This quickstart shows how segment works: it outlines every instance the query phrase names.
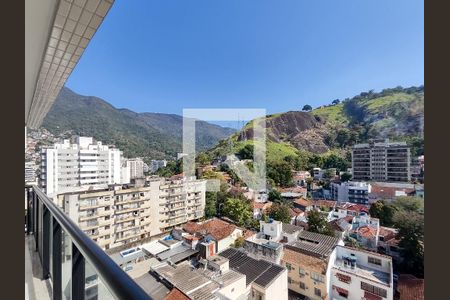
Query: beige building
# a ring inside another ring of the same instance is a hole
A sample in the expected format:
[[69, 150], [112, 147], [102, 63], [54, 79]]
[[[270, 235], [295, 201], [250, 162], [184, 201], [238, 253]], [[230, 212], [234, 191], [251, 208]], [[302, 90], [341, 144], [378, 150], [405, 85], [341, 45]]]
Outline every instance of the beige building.
[[288, 286], [289, 290], [312, 299], [326, 299], [328, 292], [328, 278], [330, 273], [328, 269], [330, 257], [335, 247], [339, 244], [344, 244], [337, 238], [306, 231], [302, 231], [298, 237], [298, 241], [285, 245], [281, 265], [286, 267], [288, 271]]
[[166, 232], [177, 225], [201, 218], [204, 213], [206, 183], [201, 180], [187, 180], [169, 181], [159, 178], [148, 182], [141, 186], [111, 185], [107, 188], [100, 189], [86, 188], [76, 191], [57, 195], [57, 202], [64, 210], [79, 226], [87, 234], [105, 250], [125, 245]]

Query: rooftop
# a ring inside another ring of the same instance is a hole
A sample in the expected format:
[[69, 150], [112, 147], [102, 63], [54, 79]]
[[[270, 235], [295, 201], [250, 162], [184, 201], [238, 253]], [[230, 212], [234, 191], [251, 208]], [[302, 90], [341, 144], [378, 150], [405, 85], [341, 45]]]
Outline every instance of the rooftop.
[[302, 198], [297, 198], [299, 199], [294, 200], [294, 204], [297, 204], [301, 206], [306, 207], [311, 205], [311, 202], [307, 200]]
[[292, 250], [297, 251], [314, 256], [319, 257], [328, 257], [339, 242], [339, 238], [329, 236], [312, 232], [306, 231], [301, 231], [298, 237], [299, 240], [289, 245], [285, 245], [285, 247]]
[[215, 218], [202, 223], [188, 222], [183, 226], [183, 230], [191, 234], [198, 233], [205, 235], [211, 235], [216, 241], [221, 240], [231, 235], [233, 231], [237, 228], [234, 224], [231, 224], [225, 221], [220, 219]]
[[366, 267], [356, 263], [354, 269], [349, 266], [345, 266], [344, 260], [340, 258], [336, 258], [333, 268], [337, 269], [344, 272], [353, 274], [370, 280], [379, 283], [389, 285], [390, 283], [390, 274], [382, 271], [371, 268]]
[[399, 300], [424, 300], [424, 279], [419, 279], [412, 275], [406, 274], [400, 274], [398, 282], [398, 290], [400, 294]]
[[257, 284], [262, 287], [266, 287], [282, 273], [286, 269], [280, 266], [261, 259], [258, 260], [250, 257], [244, 252], [233, 248], [229, 248], [219, 253], [219, 255], [228, 258], [230, 263], [230, 268], [242, 274], [246, 275], [246, 284], [248, 285], [253, 282]]
[[287, 223], [283, 223], [282, 226], [282, 231], [289, 234], [293, 234], [293, 233], [302, 231], [303, 229], [303, 228], [299, 226], [293, 225]]
[[177, 288], [173, 288], [167, 295], [164, 299], [165, 300], [190, 300], [190, 298], [188, 297], [179, 290]]
[[377, 229], [369, 226], [361, 226], [354, 231], [360, 236], [367, 239], [375, 238], [377, 234]]

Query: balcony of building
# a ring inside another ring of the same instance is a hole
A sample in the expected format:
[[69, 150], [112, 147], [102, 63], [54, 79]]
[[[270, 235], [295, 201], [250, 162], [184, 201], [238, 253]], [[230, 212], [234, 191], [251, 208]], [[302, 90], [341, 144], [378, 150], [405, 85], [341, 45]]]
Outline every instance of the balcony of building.
[[[26, 187], [27, 207], [25, 246], [25, 289], [26, 299], [151, 299], [120, 267], [51, 200], [39, 189], [39, 188], [34, 187]], [[102, 246], [111, 242], [111, 237], [102, 242]]]

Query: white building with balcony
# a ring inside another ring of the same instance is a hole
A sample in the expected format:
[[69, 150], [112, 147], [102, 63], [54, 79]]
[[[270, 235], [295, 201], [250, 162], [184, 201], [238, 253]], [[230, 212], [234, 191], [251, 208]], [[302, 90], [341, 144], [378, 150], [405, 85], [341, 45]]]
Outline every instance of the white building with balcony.
[[394, 295], [393, 282], [393, 269], [391, 257], [372, 252], [360, 250], [343, 246], [337, 246], [334, 251], [334, 258], [329, 267], [331, 271], [330, 281], [328, 294], [330, 300], [360, 300], [364, 299], [371, 300], [392, 300]]
[[41, 155], [41, 169], [40, 184], [48, 196], [52, 196], [62, 192], [68, 192], [77, 187], [127, 183], [122, 180], [122, 152], [118, 149], [103, 145], [101, 141], [94, 142], [93, 137], [77, 137], [75, 143], [71, 143], [69, 140], [64, 140], [63, 143], [55, 143], [52, 148], [43, 149]]

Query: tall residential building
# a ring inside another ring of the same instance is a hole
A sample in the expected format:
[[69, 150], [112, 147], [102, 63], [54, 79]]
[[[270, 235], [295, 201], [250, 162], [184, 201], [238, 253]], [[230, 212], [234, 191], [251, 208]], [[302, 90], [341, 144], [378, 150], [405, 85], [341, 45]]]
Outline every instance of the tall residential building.
[[109, 249], [118, 247], [167, 232], [175, 226], [204, 217], [206, 181], [202, 180], [166, 180], [162, 178], [156, 178], [141, 185], [111, 185], [107, 188], [102, 189], [89, 187], [80, 188], [76, 191], [58, 194], [57, 202], [78, 226], [104, 249]]
[[132, 159], [127, 159], [126, 162], [126, 167], [129, 167], [130, 171], [130, 179], [141, 178], [144, 176], [144, 163], [142, 159], [140, 158], [136, 158]]
[[369, 204], [369, 195], [371, 191], [371, 184], [364, 182], [357, 182], [349, 181], [351, 182], [333, 183], [330, 184], [331, 198], [336, 201], [340, 203], [347, 202], [361, 204]]
[[410, 149], [405, 142], [391, 142], [387, 139], [385, 140], [375, 140], [368, 143], [355, 145], [352, 150], [352, 166], [353, 180], [358, 181], [384, 181], [407, 182], [411, 180], [410, 163]]
[[111, 184], [118, 184], [122, 183], [121, 168], [122, 152], [118, 149], [112, 148], [99, 141], [95, 142], [92, 137], [77, 137], [75, 143], [72, 143], [68, 140], [64, 140], [63, 143], [57, 143], [51, 148], [43, 149], [41, 155], [41, 169], [40, 184], [44, 191], [48, 195], [55, 195], [59, 193], [69, 191], [76, 187]]

